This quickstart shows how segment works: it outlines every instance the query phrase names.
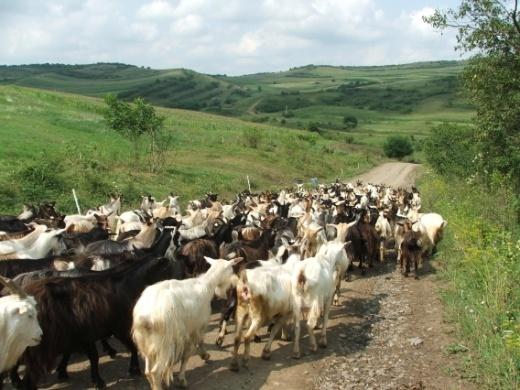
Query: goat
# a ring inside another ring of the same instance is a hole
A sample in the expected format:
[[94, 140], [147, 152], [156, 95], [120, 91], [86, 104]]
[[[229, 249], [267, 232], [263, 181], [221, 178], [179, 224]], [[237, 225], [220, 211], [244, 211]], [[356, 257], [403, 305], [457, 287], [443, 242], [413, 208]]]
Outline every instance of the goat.
[[400, 267], [401, 273], [406, 277], [410, 271], [410, 264], [413, 264], [414, 268], [414, 275], [415, 279], [418, 279], [417, 273], [419, 261], [421, 257], [422, 247], [421, 233], [409, 229], [405, 232], [401, 246]]
[[264, 360], [270, 359], [270, 349], [275, 336], [283, 326], [294, 319], [296, 306], [294, 302], [291, 285], [291, 272], [282, 266], [265, 266], [243, 271], [238, 281], [236, 289], [237, 298], [236, 321], [236, 330], [230, 370], [239, 371], [238, 356], [238, 351], [242, 337], [243, 328], [246, 320], [250, 319], [250, 325], [244, 337], [244, 345], [243, 366], [248, 367], [250, 356], [250, 342], [260, 328], [274, 320], [274, 324], [271, 328], [269, 338], [264, 347], [261, 355]]
[[322, 348], [327, 346], [326, 334], [330, 307], [332, 303], [338, 271], [336, 267], [338, 263], [348, 263], [343, 243], [329, 242], [323, 246], [315, 257], [305, 259], [296, 265], [292, 275], [292, 289], [297, 308], [295, 322], [293, 358], [300, 358], [299, 340], [300, 336], [300, 321], [302, 317], [307, 315], [307, 325], [311, 346], [313, 352], [317, 350], [316, 340], [314, 334], [314, 330], [321, 315], [323, 316], [323, 323], [319, 343]]
[[114, 335], [131, 351], [130, 374], [139, 374], [139, 363], [137, 357], [137, 351], [130, 336], [133, 305], [146, 286], [173, 276], [173, 264], [167, 259], [152, 260], [145, 258], [105, 271], [84, 273], [76, 277], [55, 277], [36, 281], [26, 286], [25, 291], [33, 296], [38, 303], [38, 318], [43, 330], [43, 337], [39, 346], [29, 349], [24, 353], [23, 362], [26, 366], [26, 374], [23, 381], [25, 388], [35, 389], [41, 375], [53, 368], [56, 357], [61, 354], [66, 354], [57, 370], [60, 377], [67, 377], [66, 367], [69, 353], [81, 351], [86, 352], [91, 364], [91, 378], [97, 387], [104, 387], [105, 383], [98, 374], [98, 353], [94, 343], [98, 340]]
[[36, 301], [32, 296], [28, 296], [25, 292], [10, 280], [0, 276], [0, 283], [13, 293], [10, 295], [0, 298], [0, 336], [2, 341], [0, 344], [0, 390], [2, 387], [2, 374], [16, 365], [18, 360], [24, 352], [27, 347], [34, 347], [40, 343], [42, 336], [42, 330], [38, 322], [37, 317]]
[[230, 261], [205, 258], [211, 265], [208, 271], [196, 278], [179, 281], [171, 280], [158, 283], [145, 289], [134, 307], [132, 333], [136, 346], [145, 360], [145, 373], [153, 390], [162, 389], [164, 384], [169, 385], [172, 378], [174, 365], [181, 360], [180, 371], [178, 377], [178, 384], [183, 387], [187, 386], [185, 372], [187, 363], [194, 350], [198, 349], [200, 357], [205, 360], [209, 360], [209, 354], [204, 350], [203, 341], [204, 336], [211, 312], [211, 301], [214, 294], [221, 295], [230, 285], [234, 267], [243, 259], [237, 258]]

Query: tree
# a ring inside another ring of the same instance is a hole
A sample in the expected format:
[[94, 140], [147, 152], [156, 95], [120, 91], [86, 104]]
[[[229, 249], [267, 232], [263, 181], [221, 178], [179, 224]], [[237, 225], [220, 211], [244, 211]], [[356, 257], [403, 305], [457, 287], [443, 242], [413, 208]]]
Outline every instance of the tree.
[[105, 120], [109, 128], [117, 132], [131, 141], [133, 145], [135, 162], [137, 162], [139, 157], [139, 140], [144, 135], [149, 136], [148, 153], [150, 168], [150, 172], [156, 172], [160, 164], [160, 156], [165, 147], [166, 138], [161, 131], [164, 125], [165, 117], [157, 115], [153, 106], [145, 102], [142, 98], [138, 97], [130, 104], [119, 100], [116, 96], [110, 94], [105, 97], [105, 102], [107, 105], [104, 115]]
[[347, 129], [353, 129], [357, 127], [358, 123], [358, 122], [357, 118], [351, 115], [346, 115], [348, 116], [344, 116], [343, 121], [344, 124]]
[[438, 172], [443, 175], [466, 177], [474, 173], [474, 161], [477, 154], [475, 144], [474, 129], [470, 127], [465, 127], [448, 124], [445, 123], [433, 128], [429, 136], [423, 143], [425, 157], [428, 163]]
[[476, 136], [479, 153], [478, 165], [481, 176], [485, 179], [491, 177], [494, 172], [509, 177], [516, 195], [520, 196], [520, 42], [519, 1], [471, 0], [463, 0], [458, 8], [444, 11], [437, 10], [433, 16], [423, 19], [439, 30], [453, 28], [457, 29], [457, 49], [463, 52], [476, 53], [465, 68], [463, 76], [465, 88], [477, 109], [476, 126]]
[[404, 157], [413, 154], [413, 147], [411, 141], [406, 137], [398, 135], [394, 135], [387, 138], [383, 146], [384, 151], [386, 156], [392, 158], [396, 158], [400, 160]]

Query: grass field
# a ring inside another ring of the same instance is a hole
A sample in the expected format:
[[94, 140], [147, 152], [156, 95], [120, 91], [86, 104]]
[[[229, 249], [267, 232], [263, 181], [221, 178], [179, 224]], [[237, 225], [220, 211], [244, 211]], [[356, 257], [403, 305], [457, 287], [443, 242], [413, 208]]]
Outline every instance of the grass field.
[[130, 159], [131, 149], [128, 141], [106, 129], [102, 117], [103, 103], [100, 99], [15, 86], [0, 86], [0, 162], [4, 168], [0, 173], [0, 212], [17, 212], [23, 201], [35, 201], [56, 198], [60, 208], [69, 212], [73, 210], [71, 188], [77, 189], [82, 206], [92, 206], [105, 200], [105, 195], [112, 191], [125, 193], [127, 204], [136, 204], [139, 195], [150, 192], [158, 197], [165, 196], [172, 191], [181, 195], [184, 200], [195, 198], [210, 190], [228, 196], [247, 187], [246, 175], [249, 175], [254, 189], [290, 186], [296, 178], [308, 181], [313, 176], [323, 181], [351, 175], [377, 164], [382, 158], [378, 149], [349, 144], [339, 137], [325, 136], [304, 131], [245, 122], [237, 119], [184, 110], [161, 108], [160, 113], [166, 116], [166, 130], [172, 137], [172, 147], [163, 155], [164, 166], [159, 174], [149, 174], [144, 158], [136, 163]]
[[[183, 69], [156, 70], [121, 64], [55, 65], [0, 66], [0, 84], [13, 84], [101, 97], [108, 92], [117, 93], [121, 98], [130, 99], [140, 96], [157, 105], [209, 112], [273, 126], [306, 129], [313, 123], [324, 131], [332, 133], [348, 133], [351, 142], [366, 145], [380, 146], [389, 133], [410, 134], [420, 140], [432, 126], [442, 122], [462, 123], [470, 121], [474, 111], [459, 92], [459, 78], [465, 63], [450, 61], [389, 66], [357, 67], [309, 66], [294, 68], [284, 72], [264, 73], [234, 77], [222, 75], [206, 75]], [[346, 129], [343, 121], [345, 116], [353, 116], [359, 121], [355, 129]]]

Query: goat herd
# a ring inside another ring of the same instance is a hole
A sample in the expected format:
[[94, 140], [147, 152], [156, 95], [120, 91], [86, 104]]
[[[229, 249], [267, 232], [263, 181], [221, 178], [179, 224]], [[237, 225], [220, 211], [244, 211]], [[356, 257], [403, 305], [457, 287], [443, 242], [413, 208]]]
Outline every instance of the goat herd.
[[[441, 238], [446, 222], [437, 213], [421, 213], [421, 199], [418, 190], [395, 189], [382, 185], [337, 182], [310, 190], [302, 188], [255, 194], [246, 191], [238, 194], [234, 203], [218, 202], [216, 194], [208, 193], [204, 199], [189, 202], [185, 216], [181, 212], [177, 196], [170, 195], [162, 203], [149, 196], [143, 197], [140, 209], [121, 213], [121, 196], [111, 196], [110, 202], [82, 215], [61, 215], [53, 202], [42, 203], [37, 208], [26, 204], [20, 216], [0, 216], [0, 282], [3, 286], [0, 301], [0, 389], [5, 375], [9, 374], [11, 382], [16, 387], [35, 389], [46, 374], [55, 368], [59, 379], [68, 378], [67, 367], [71, 353], [85, 353], [90, 362], [91, 378], [96, 387], [103, 388], [105, 384], [99, 373], [97, 341], [111, 357], [117, 352], [107, 343], [113, 335], [131, 352], [129, 371], [134, 375], [140, 375], [138, 353], [144, 358], [146, 375], [152, 389], [160, 389], [172, 382], [175, 363], [182, 363], [174, 382], [181, 387], [187, 386], [185, 371], [190, 356], [196, 353], [206, 361], [210, 356], [204, 349], [204, 339], [214, 299], [226, 299], [216, 345], [222, 345], [229, 321], [235, 319], [236, 329], [230, 370], [239, 371], [238, 350], [243, 339], [245, 347], [241, 364], [247, 367], [251, 339], [257, 338], [261, 326], [269, 326], [269, 336], [261, 356], [269, 360], [271, 344], [281, 330], [282, 337], [294, 336], [293, 358], [300, 358], [300, 321], [305, 319], [312, 352], [327, 345], [326, 331], [330, 306], [339, 303], [340, 284], [355, 261], [363, 274], [365, 269], [384, 259], [388, 250], [396, 250], [401, 272], [407, 275], [412, 264], [416, 279], [418, 265], [423, 257], [428, 256]], [[319, 320], [321, 324], [317, 343], [314, 332]], [[20, 366], [25, 366], [23, 380], [19, 375]]]

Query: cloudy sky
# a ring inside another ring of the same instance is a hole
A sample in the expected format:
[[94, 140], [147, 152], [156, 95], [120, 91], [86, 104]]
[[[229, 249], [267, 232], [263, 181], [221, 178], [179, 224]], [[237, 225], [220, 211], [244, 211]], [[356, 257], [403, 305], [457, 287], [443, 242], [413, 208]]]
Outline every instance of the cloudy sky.
[[452, 33], [441, 35], [422, 22], [421, 17], [432, 13], [435, 8], [456, 7], [459, 0], [115, 0], [0, 0], [0, 64], [63, 63], [121, 62], [158, 68], [184, 67], [207, 73], [224, 73], [232, 75], [281, 70], [308, 64], [357, 65], [374, 65], [403, 63], [427, 60], [458, 59], [460, 55], [453, 50], [455, 39]]

